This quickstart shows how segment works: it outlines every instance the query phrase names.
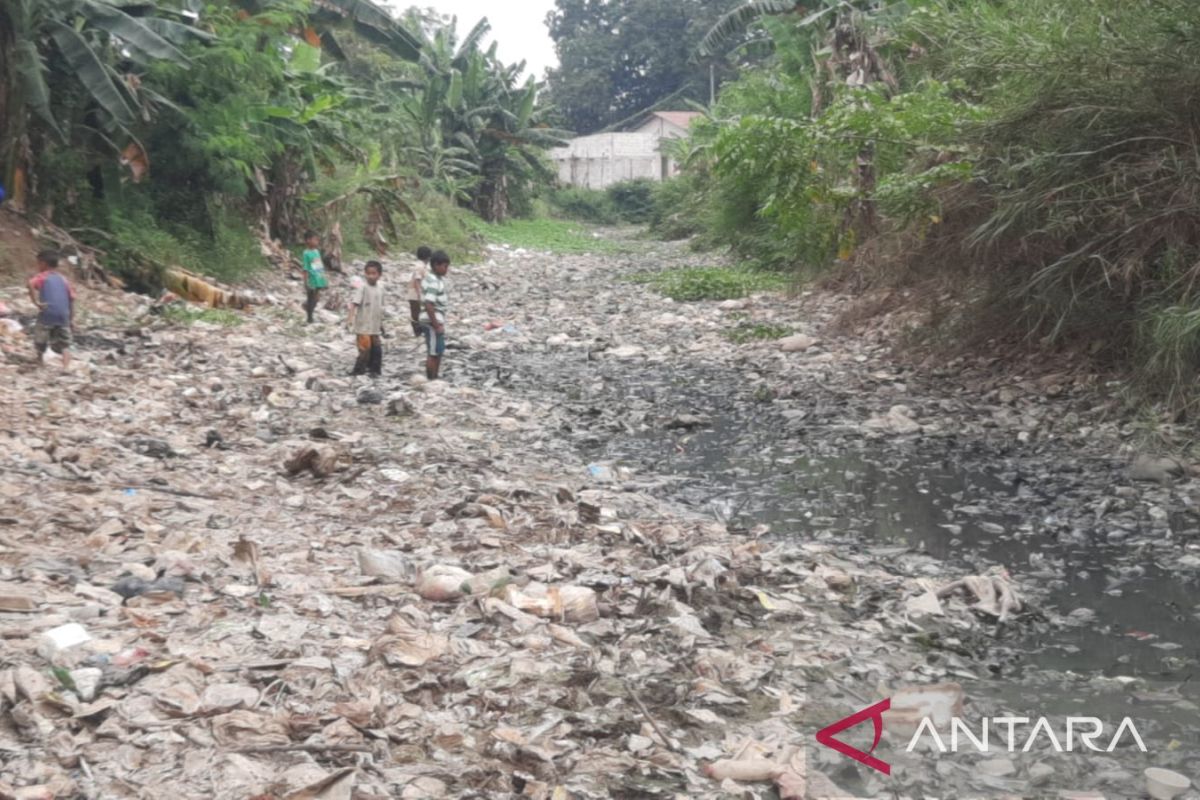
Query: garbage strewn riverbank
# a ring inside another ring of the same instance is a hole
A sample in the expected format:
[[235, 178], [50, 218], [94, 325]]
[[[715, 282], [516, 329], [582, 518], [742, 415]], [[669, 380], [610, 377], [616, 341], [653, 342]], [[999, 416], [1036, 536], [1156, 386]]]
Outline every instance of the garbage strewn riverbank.
[[[237, 798], [534, 797], [824, 796], [898, 793], [1036, 797], [1092, 788], [1117, 798], [1137, 791], [1141, 766], [1162, 765], [1195, 775], [1195, 747], [1154, 740], [1158, 752], [1106, 754], [1106, 768], [1075, 754], [972, 754], [908, 764], [886, 779], [814, 743], [815, 731], [906, 686], [969, 680], [1009, 662], [985, 657], [989, 640], [1005, 653], [1024, 627], [1060, 636], [1073, 610], [1044, 605], [1069, 566], [1027, 557], [1003, 577], [1028, 607], [1007, 613], [971, 591], [938, 599], [938, 588], [979, 572], [903, 545], [847, 547], [837, 530], [866, 507], [831, 491], [795, 537], [738, 523], [762, 498], [744, 496], [725, 509], [694, 501], [687, 484], [709, 485], [671, 470], [723, 420], [718, 409], [676, 407], [688, 383], [740, 413], [770, 418], [777, 435], [743, 442], [748, 456], [833, 453], [865, 446], [880, 460], [897, 451], [968, 465], [1003, 453], [1014, 479], [1000, 509], [973, 509], [969, 485], [928, 526], [1011, 540], [1045, 529], [1179, 564], [1192, 557], [1191, 482], [1136, 484], [1127, 478], [1120, 426], [1088, 411], [1088, 381], [990, 387], [965, 364], [928, 377], [890, 362], [886, 338], [831, 339], [820, 326], [840, 300], [814, 297], [801, 304], [771, 295], [719, 303], [676, 304], [620, 281], [633, 256], [555, 256], [495, 249], [486, 265], [455, 268], [446, 383], [418, 379], [419, 345], [408, 337], [390, 339], [381, 383], [347, 378], [354, 346], [332, 317], [308, 329], [287, 286], [238, 325], [164, 325], [134, 296], [90, 295], [89, 352], [76, 373], [33, 372], [16, 351], [0, 364], [8, 419], [0, 464], [6, 501], [0, 533], [0, 621], [6, 655], [0, 678], [0, 796]], [[811, 342], [731, 344], [727, 331], [746, 322], [787, 326]], [[1024, 490], [1060, 506], [1054, 519], [1025, 515]], [[1001, 701], [967, 693], [967, 714], [984, 713]], [[665, 265], [687, 257], [672, 247], [653, 246]], [[1194, 660], [1194, 640], [1164, 654]], [[947, 382], [958, 368], [979, 386]], [[730, 473], [745, 466], [725, 447]]]

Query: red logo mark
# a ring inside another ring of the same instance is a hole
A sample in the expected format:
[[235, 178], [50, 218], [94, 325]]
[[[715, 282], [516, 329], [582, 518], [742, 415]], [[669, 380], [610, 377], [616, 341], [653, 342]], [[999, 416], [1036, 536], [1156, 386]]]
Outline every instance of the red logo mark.
[[[855, 760], [890, 777], [891, 765], [871, 755], [879, 744], [883, 731], [883, 713], [891, 708], [891, 699], [886, 700], [843, 719], [818, 732], [815, 737], [819, 743]], [[874, 724], [874, 740], [869, 752], [863, 752], [835, 738], [838, 734], [868, 720], [872, 720]]]

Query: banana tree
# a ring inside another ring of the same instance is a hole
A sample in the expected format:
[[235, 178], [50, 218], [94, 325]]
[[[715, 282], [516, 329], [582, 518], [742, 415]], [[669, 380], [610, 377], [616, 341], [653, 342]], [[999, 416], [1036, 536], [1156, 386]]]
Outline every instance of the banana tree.
[[482, 107], [481, 117], [483, 125], [478, 141], [481, 181], [475, 193], [474, 208], [484, 219], [493, 222], [504, 222], [509, 216], [514, 195], [534, 181], [551, 182], [557, 175], [544, 159], [545, 150], [566, 145], [569, 133], [549, 127], [547, 120], [550, 109], [537, 106], [538, 85], [531, 76], [521, 88], [513, 88], [515, 75], [511, 70], [501, 72], [487, 87], [489, 105]]
[[426, 81], [422, 93], [410, 109], [418, 129], [422, 131], [422, 147], [426, 158], [459, 168], [473, 164], [472, 174], [455, 179], [455, 191], [487, 221], [502, 221], [508, 217], [513, 194], [534, 180], [553, 180], [554, 174], [541, 157], [544, 149], [564, 145], [568, 133], [551, 128], [547, 122], [548, 110], [537, 106], [538, 86], [532, 78], [523, 84], [517, 83], [525, 65], [505, 65], [498, 60], [496, 44], [484, 51], [479, 45], [491, 28], [484, 18], [459, 42], [453, 22], [423, 44], [421, 62]]
[[[147, 117], [159, 98], [142, 87], [134, 72], [152, 61], [164, 59], [183, 63], [187, 60], [179, 46], [189, 40], [210, 38], [179, 11], [168, 8], [166, 2], [122, 2], [118, 0], [0, 0], [0, 176], [18, 208], [24, 205], [33, 151], [27, 134], [31, 114], [37, 117], [52, 135], [67, 141], [81, 127], [86, 127], [101, 140], [121, 150], [133, 138], [131, 127]], [[80, 88], [86, 101], [86, 116], [64, 114], [58, 99]]]
[[[875, 35], [878, 21], [887, 16], [903, 14], [912, 8], [914, 0], [819, 0], [807, 3], [788, 0], [752, 0], [728, 14], [708, 33], [700, 48], [702, 54], [711, 55], [726, 47], [752, 23], [765, 17], [783, 15], [784, 23], [807, 37], [813, 65], [811, 69], [812, 115], [816, 118], [844, 88], [881, 86], [886, 94], [897, 90], [899, 85], [880, 53]], [[843, 224], [845, 231], [856, 230], [869, 236], [878, 225], [874, 195], [876, 183], [875, 142], [865, 139], [858, 153], [855, 166], [855, 200], [848, 207]]]

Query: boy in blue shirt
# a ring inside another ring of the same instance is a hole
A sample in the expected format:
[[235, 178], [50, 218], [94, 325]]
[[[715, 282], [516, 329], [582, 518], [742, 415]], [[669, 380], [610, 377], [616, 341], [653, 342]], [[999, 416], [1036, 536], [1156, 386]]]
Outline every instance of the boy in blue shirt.
[[63, 369], [67, 369], [71, 363], [69, 350], [75, 325], [75, 290], [65, 276], [58, 272], [59, 253], [48, 250], [38, 254], [37, 261], [39, 272], [28, 282], [29, 295], [39, 311], [34, 332], [34, 341], [40, 365], [48, 348], [61, 356]]

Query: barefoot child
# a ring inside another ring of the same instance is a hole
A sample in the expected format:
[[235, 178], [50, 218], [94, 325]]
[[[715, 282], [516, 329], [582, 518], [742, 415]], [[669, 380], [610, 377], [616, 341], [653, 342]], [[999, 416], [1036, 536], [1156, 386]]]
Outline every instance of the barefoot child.
[[421, 246], [416, 253], [416, 261], [407, 286], [406, 293], [410, 308], [414, 336], [420, 336], [422, 332], [420, 321], [422, 305], [422, 283], [428, 272], [429, 262], [433, 251], [428, 246]]
[[328, 287], [328, 281], [320, 248], [320, 237], [314, 232], [308, 230], [305, 234], [305, 242], [306, 248], [302, 255], [306, 287], [306, 301], [304, 306], [308, 324], [314, 323], [314, 313], [320, 302], [322, 292]]
[[428, 321], [423, 327], [427, 345], [426, 375], [429, 380], [437, 380], [440, 375], [441, 362], [446, 348], [445, 331], [449, 298], [445, 277], [449, 271], [450, 257], [443, 251], [437, 251], [431, 256], [430, 271], [422, 282], [422, 298]]
[[63, 369], [67, 369], [71, 363], [69, 350], [75, 325], [75, 292], [69, 281], [58, 271], [59, 253], [47, 250], [37, 255], [38, 273], [28, 282], [29, 296], [39, 310], [34, 333], [34, 341], [40, 364], [48, 347], [61, 356]]
[[379, 282], [383, 271], [382, 265], [376, 261], [369, 261], [365, 267], [365, 283], [356, 289], [352, 300], [349, 321], [350, 329], [356, 336], [359, 355], [352, 374], [359, 375], [369, 374], [373, 377], [380, 377], [382, 370], [382, 345], [384, 300], [382, 287]]

